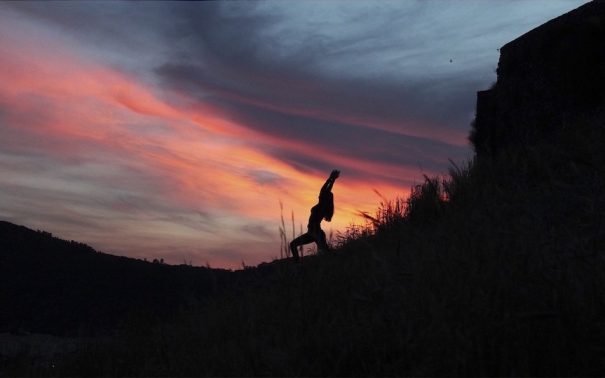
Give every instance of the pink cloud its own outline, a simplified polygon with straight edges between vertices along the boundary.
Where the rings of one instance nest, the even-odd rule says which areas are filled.
[[[388,176],[411,177],[418,175],[416,170],[403,166],[386,166],[359,158],[343,157],[315,146],[255,132],[231,120],[211,105],[190,98],[190,107],[174,107],[156,94],[156,89],[139,80],[80,56],[65,46],[49,40],[35,40],[14,38],[13,44],[4,44],[0,50],[0,104],[5,110],[1,127],[18,139],[19,146],[0,145],[4,149],[20,156],[39,156],[66,165],[65,171],[75,171],[72,178],[59,169],[60,175],[47,174],[57,192],[63,191],[71,195],[60,196],[45,192],[45,181],[23,180],[21,186],[32,188],[30,202],[35,206],[37,195],[47,194],[46,202],[59,198],[52,209],[46,205],[48,217],[46,223],[42,212],[36,222],[38,228],[61,231],[67,238],[79,235],[99,249],[140,257],[146,254],[164,255],[167,261],[179,263],[185,254],[196,263],[208,261],[214,266],[238,267],[242,259],[255,263],[278,255],[279,199],[285,203],[287,212],[294,211],[298,225],[306,226],[309,208],[314,204],[325,177],[299,171],[259,149],[259,145],[270,145],[313,156],[341,169],[344,175],[334,189],[338,208],[334,222],[325,226],[334,230],[343,229],[353,221],[358,210],[373,211],[377,198],[372,192],[375,187],[388,197],[401,194],[401,188],[389,183]],[[273,239],[261,240],[241,231],[248,222],[256,222],[276,231]],[[97,215],[98,230],[81,228],[72,232],[73,221],[59,225],[60,213],[71,220]],[[347,178],[347,170],[383,173],[384,181]],[[204,252],[224,250],[228,246],[246,246],[246,250],[224,258]],[[15,221],[32,219],[32,211],[22,207],[9,209]],[[251,172],[263,171],[280,180],[260,183]],[[207,230],[198,224],[197,213],[203,211],[209,215]],[[119,198],[140,198],[143,205],[138,207]],[[279,109],[305,115],[306,109]],[[94,166],[88,173],[82,166]],[[326,119],[337,115],[322,114]],[[273,245],[276,249],[268,251],[268,245]]]

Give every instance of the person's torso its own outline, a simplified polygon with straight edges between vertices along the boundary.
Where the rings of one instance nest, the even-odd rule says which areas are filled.
[[[311,208],[311,214],[310,214],[308,227],[310,227],[313,225],[319,225],[323,219],[324,215],[321,208],[319,204],[317,204]]]

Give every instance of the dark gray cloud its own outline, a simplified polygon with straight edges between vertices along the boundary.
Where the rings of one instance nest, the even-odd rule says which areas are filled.
[[[493,58],[498,45],[489,46],[490,40],[481,34],[480,28],[492,27],[478,21],[475,32],[469,24],[459,24],[454,31],[428,18],[414,19],[435,11],[436,4],[419,3],[399,5],[392,3],[365,19],[361,14],[343,12],[343,18],[316,28],[306,27],[301,35],[293,35],[278,12],[267,12],[266,4],[255,5],[214,3],[207,7],[186,9],[183,26],[190,31],[176,58],[157,67],[156,72],[165,86],[187,92],[200,101],[213,104],[235,120],[260,132],[358,158],[389,164],[414,164],[420,161],[431,170],[444,169],[448,158],[458,161],[470,155],[469,146],[461,147],[472,119],[476,91],[486,86],[484,70],[493,75],[495,61],[488,62],[483,54],[473,57],[482,48],[490,48]],[[297,158],[294,154],[278,154],[297,167],[312,165],[317,169],[325,169],[327,163],[316,157]],[[450,9],[456,18],[467,19],[472,13]],[[477,46],[465,46],[468,38]],[[398,65],[403,72],[394,71]]]
[[[321,119],[286,114],[252,106],[240,104],[237,108],[230,109],[229,114],[236,116],[239,121],[256,130],[271,136],[277,136],[308,145],[323,152],[320,156],[310,156],[311,152],[306,153],[306,157],[296,157],[302,153],[278,146],[260,145],[258,146],[281,157],[320,169],[325,171],[330,160],[325,160],[323,156],[345,157],[352,161],[365,161],[387,166],[424,164],[427,169],[434,171],[442,167],[447,162],[447,158],[462,159],[467,155],[467,148],[449,144],[432,139],[408,136],[386,131],[345,123],[325,121]],[[311,158],[315,159],[316,163],[312,162]]]
[[[406,43],[398,47],[378,45],[369,51],[363,47],[364,43],[351,37],[340,40],[321,35],[321,30],[308,30],[301,45],[281,56],[270,46],[276,36],[266,35],[279,20],[275,15],[270,16],[240,7],[233,15],[220,4],[188,11],[186,19],[191,32],[179,56],[189,55],[189,59],[177,59],[158,66],[157,73],[168,85],[187,90],[201,100],[227,103],[235,107],[239,104],[249,104],[295,114],[304,113],[326,118],[345,117],[373,128],[388,128],[418,135],[423,130],[406,130],[406,124],[431,122],[430,127],[438,129],[436,135],[453,127],[459,133],[467,128],[470,110],[474,104],[474,94],[482,80],[468,75],[447,77],[429,76],[424,72],[411,72],[395,77],[382,71],[389,68],[388,63],[379,60],[385,48],[406,50]],[[346,71],[365,54],[377,57],[373,62],[366,58],[368,66],[360,68],[366,75],[347,75]],[[371,39],[383,38],[393,44],[393,32],[380,29],[372,31],[377,34],[364,37]],[[335,60],[342,63],[342,72],[328,73],[321,67]],[[403,27],[404,18],[398,26]]]
[[[275,230],[268,228],[267,224],[261,223],[248,223],[240,227],[241,231],[248,233],[257,238],[263,240],[271,239],[275,234]]]
[[[366,156],[356,146],[368,140],[381,141],[394,137],[376,130],[386,129],[403,134],[401,138],[406,139],[406,134],[416,135],[428,132],[442,140],[447,139],[447,127],[452,124],[466,128],[474,96],[472,88],[477,81],[450,86],[459,92],[440,98],[431,92],[432,84],[412,79],[407,82],[393,82],[390,77],[333,78],[321,71],[321,65],[325,60],[356,58],[358,45],[367,54],[378,54],[385,44],[378,43],[367,52],[367,41],[388,35],[382,30],[373,30],[377,35],[365,35],[361,41],[353,35],[341,40],[322,35],[321,30],[309,31],[297,49],[277,58],[271,46],[279,36],[271,34],[271,29],[283,22],[283,15],[267,13],[261,4],[239,3],[226,5],[219,3],[166,6],[148,6],[138,9],[130,4],[109,3],[88,8],[66,3],[55,5],[15,5],[25,12],[58,24],[65,28],[81,31],[92,40],[102,39],[105,44],[114,39],[130,47],[133,39],[145,40],[146,33],[161,34],[176,41],[168,61],[158,65],[155,71],[163,84],[170,88],[185,90],[198,100],[215,104],[229,116],[258,131],[339,152],[355,151],[356,156],[378,161],[386,156],[391,160],[403,155],[408,157],[398,162],[417,161],[420,157],[411,155],[411,149],[398,149],[397,153],[380,153]],[[161,30],[150,31],[146,22],[156,22],[160,7],[175,26],[168,28],[166,20],[155,25]],[[447,148],[441,154],[456,158],[461,155],[456,151],[450,154]],[[128,22],[122,22],[128,15],[139,15]],[[428,117],[434,130],[425,130]],[[390,13],[388,24],[392,24],[396,17]],[[414,124],[415,130],[406,130],[406,124]],[[111,28],[112,22],[122,27]],[[367,69],[383,69],[378,66]],[[442,125],[448,119],[450,125]]]
[[[94,58],[118,64],[126,64],[121,67],[127,70],[141,70],[147,64],[165,54],[169,55],[171,45],[167,39],[173,27],[178,27],[178,23],[171,15],[171,7],[161,2],[95,1],[89,2],[66,1],[17,1],[0,3],[0,11],[13,19],[24,17],[41,21],[39,32],[47,33],[54,28],[60,31],[53,37],[62,37],[68,42],[81,42],[79,49]]]
[[[199,101],[213,104],[235,120],[259,132],[345,154],[355,151],[356,157],[393,164],[414,164],[421,159],[429,169],[443,168],[447,158],[461,159],[470,155],[470,147],[462,147],[472,118],[476,91],[485,87],[494,77],[496,50],[514,30],[525,27],[549,12],[536,10],[549,6],[553,15],[576,5],[562,2],[514,2],[510,4],[468,1],[465,5],[428,1],[366,3],[320,2],[298,4],[261,1],[257,2],[155,3],[108,2],[90,3],[59,2],[45,3],[14,3],[9,6],[20,12],[58,26],[88,43],[100,44],[109,56],[138,55],[138,60],[123,60],[126,70],[144,67],[142,75],[157,81],[163,88],[184,91]],[[294,165],[305,166],[318,157],[299,161],[292,155],[289,160]],[[318,161],[314,168],[324,168],[327,163]]]
[[[284,178],[276,173],[267,170],[261,169],[257,169],[249,172],[249,174],[255,182],[261,185],[275,185],[283,182]]]

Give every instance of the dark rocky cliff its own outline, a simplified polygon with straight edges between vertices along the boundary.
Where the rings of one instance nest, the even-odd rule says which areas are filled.
[[[498,77],[496,84],[489,90],[478,92],[477,99],[476,117],[470,137],[478,157],[497,156],[501,151],[516,146],[527,146],[548,138],[564,127],[571,127],[580,119],[592,119],[605,116],[605,0],[595,0],[554,19],[532,30],[502,47],[497,73]]]

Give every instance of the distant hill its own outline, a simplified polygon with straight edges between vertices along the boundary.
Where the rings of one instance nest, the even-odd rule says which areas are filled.
[[[106,254],[98,252],[86,244],[60,239],[47,232],[34,230],[0,220],[0,332],[33,332],[57,334],[94,333],[116,327],[133,317],[154,319],[168,317],[188,302],[201,300],[222,287],[230,272],[225,270],[185,266],[173,266]]]

